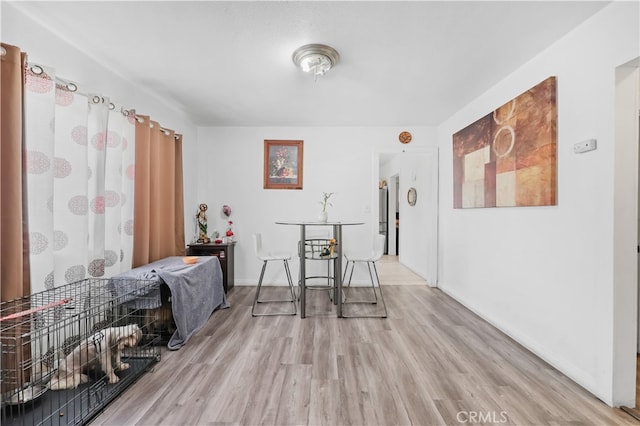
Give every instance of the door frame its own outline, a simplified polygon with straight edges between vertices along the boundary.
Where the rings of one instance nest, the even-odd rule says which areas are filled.
[[[613,233],[613,317],[611,368],[612,374],[612,405],[635,407],[636,371],[638,340],[638,254],[637,256],[639,181],[640,176],[639,145],[640,74],[640,57],[616,68],[615,73],[615,111]]]

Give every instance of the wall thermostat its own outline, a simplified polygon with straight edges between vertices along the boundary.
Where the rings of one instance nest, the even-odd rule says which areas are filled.
[[[580,142],[574,144],[574,153],[582,153],[594,150],[597,148],[597,143],[596,139],[589,139],[584,141]]]

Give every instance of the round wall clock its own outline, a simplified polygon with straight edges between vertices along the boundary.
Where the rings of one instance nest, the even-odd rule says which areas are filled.
[[[417,199],[417,192],[415,188],[411,187],[408,191],[407,196],[407,200],[409,205],[411,206],[415,206]]]
[[[412,138],[412,137],[411,133],[407,131],[404,131],[399,134],[399,141],[404,144],[411,142]]]

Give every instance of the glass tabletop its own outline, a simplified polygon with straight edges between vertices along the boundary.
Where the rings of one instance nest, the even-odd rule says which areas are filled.
[[[288,225],[305,225],[320,226],[349,225],[361,225],[365,222],[353,221],[329,221],[323,222],[319,221],[299,220],[288,220],[286,221],[276,221],[275,224]]]

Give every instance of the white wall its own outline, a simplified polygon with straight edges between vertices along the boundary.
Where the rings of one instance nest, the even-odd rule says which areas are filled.
[[[438,143],[441,155],[440,172],[440,288],[460,301],[559,369],[609,404],[633,404],[634,388],[613,396],[612,390],[613,350],[614,275],[613,271],[614,113],[615,68],[639,55],[639,15],[637,2],[616,2],[606,8],[446,121],[438,128]],[[558,205],[550,207],[474,209],[452,209],[452,134],[553,74],[558,78]],[[577,155],[572,152],[573,143],[595,137],[599,142],[597,151]]]
[[[198,201],[209,204],[209,228],[221,231],[225,230],[225,219],[221,214],[221,208],[225,203],[231,206],[237,243],[236,247],[235,272],[236,285],[256,285],[261,264],[254,256],[251,241],[251,234],[262,232],[264,244],[274,250],[295,253],[300,229],[294,226],[276,225],[276,221],[303,219],[317,220],[322,192],[334,192],[329,210],[329,220],[362,221],[366,225],[343,228],[345,250],[372,246],[372,238],[378,231],[378,205],[379,153],[405,150],[408,157],[434,143],[434,130],[429,128],[408,128],[413,134],[413,141],[406,147],[398,142],[397,135],[405,128],[310,128],[217,127],[199,129]],[[303,190],[283,190],[263,189],[264,139],[304,140]],[[274,276],[267,273],[266,282],[281,284],[285,282],[281,268],[273,268]],[[409,253],[422,236],[414,233],[405,238]],[[297,276],[298,266],[297,261],[292,264],[292,272]],[[196,204],[191,207],[195,214]],[[354,276],[356,281],[363,278]]]
[[[183,155],[185,165],[194,164],[198,155],[196,147],[196,127],[184,113],[172,105],[168,105],[152,93],[142,90],[123,76],[118,75],[113,70],[117,70],[119,64],[101,64],[89,55],[79,50],[72,44],[61,39],[42,23],[36,22],[16,8],[12,3],[0,2],[1,12],[1,40],[5,43],[17,46],[28,55],[28,61],[44,65],[55,69],[58,76],[76,82],[82,91],[102,94],[116,104],[135,109],[137,113],[149,116],[166,128],[174,129],[178,133],[183,134]],[[196,197],[196,172],[194,168],[184,167],[185,206],[194,204]],[[187,232],[191,233],[191,228],[186,226]]]

